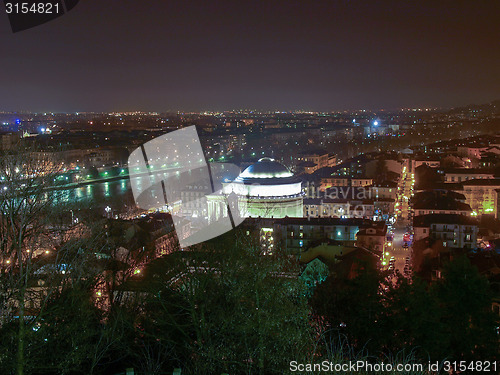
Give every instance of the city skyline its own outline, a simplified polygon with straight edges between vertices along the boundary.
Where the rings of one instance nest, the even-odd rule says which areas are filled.
[[[184,110],[180,109],[158,110],[146,110],[135,108],[124,109],[120,111],[116,110],[102,111],[93,110],[83,111],[33,111],[29,109],[18,109],[0,108],[0,114],[47,115],[61,114],[74,115],[158,115],[162,114],[169,115],[180,115],[184,114],[189,115],[201,115],[214,116],[226,114],[254,115],[291,114],[308,114],[315,115],[319,114],[332,115],[336,115],[361,114],[365,116],[369,114],[376,116],[379,114],[388,114],[400,112],[439,112],[451,110],[460,110],[470,108],[497,105],[500,101],[496,99],[485,102],[467,103],[460,105],[456,105],[437,107],[419,107],[379,108],[375,109],[361,108],[338,110],[333,109],[328,111],[300,109],[296,109],[282,110],[278,108],[268,110],[253,108],[228,108],[217,110],[212,109],[198,110]],[[372,121],[379,120],[375,116]]]
[[[4,0],[0,25],[0,374],[185,375],[216,374],[278,375],[299,372],[416,374],[496,372],[500,365],[500,62],[500,1],[409,1],[303,0],[190,2],[121,0]]]

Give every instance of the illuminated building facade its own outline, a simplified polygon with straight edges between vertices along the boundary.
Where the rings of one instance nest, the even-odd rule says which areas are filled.
[[[478,179],[462,182],[462,190],[458,191],[458,192],[463,194],[466,198],[466,202],[471,207],[473,216],[481,215],[485,214],[496,215],[498,207],[496,203],[497,195],[495,190],[500,188],[500,178],[494,178],[492,179]]]
[[[303,217],[303,204],[304,194],[302,193],[301,180],[296,177],[283,165],[270,158],[263,158],[247,168],[232,182],[223,182],[222,194],[212,194],[207,196],[209,220],[216,220],[228,211],[221,208],[228,204],[237,206],[237,210],[242,217],[261,217],[266,218],[299,217]]]

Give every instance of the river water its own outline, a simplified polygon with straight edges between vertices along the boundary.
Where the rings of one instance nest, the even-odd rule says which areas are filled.
[[[135,207],[131,186],[129,178],[103,182],[97,182],[72,188],[61,190],[57,190],[57,197],[64,202],[71,202],[83,207],[88,208],[103,209],[108,206],[112,209],[114,214],[118,214],[128,211],[131,207]]]

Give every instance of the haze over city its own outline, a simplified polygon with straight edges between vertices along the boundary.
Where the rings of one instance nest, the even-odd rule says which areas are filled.
[[[106,0],[86,0],[66,15],[44,25],[12,35],[6,17],[0,17],[1,82],[0,93],[0,109],[40,112],[115,111],[217,111],[237,109],[329,111],[351,109],[385,109],[431,107],[448,107],[484,103],[500,98],[500,50],[496,48],[500,35],[498,19],[500,4],[495,1],[454,2],[418,1],[314,1],[235,2],[231,1],[149,2]]]
[[[13,375],[274,375],[308,373],[415,375],[498,373],[500,366],[500,7],[499,1],[275,1],[5,0],[0,15],[0,374]]]

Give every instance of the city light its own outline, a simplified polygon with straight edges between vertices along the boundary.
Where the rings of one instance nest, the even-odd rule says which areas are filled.
[[[337,365],[363,363],[371,368],[380,364],[424,365],[418,372],[387,368],[386,373],[480,373],[487,360],[495,364],[500,334],[500,285],[498,281],[500,258],[500,104],[494,74],[498,69],[498,7],[490,2],[445,4],[401,6],[349,2],[348,12],[335,2],[281,4],[273,1],[251,9],[243,2],[171,5],[166,2],[129,2],[115,13],[99,2],[64,0],[31,7],[31,2],[18,3],[18,14],[11,15],[15,2],[5,3],[12,34],[3,31],[5,70],[0,115],[1,291],[0,306],[0,368],[6,373],[160,373],[164,374],[313,373],[316,366],[331,373],[350,372]],[[32,32],[13,28],[24,17],[23,27],[51,18],[34,15],[46,6],[58,7],[71,25],[71,43],[66,22],[55,21]],[[79,2],[81,12],[66,13]]]

